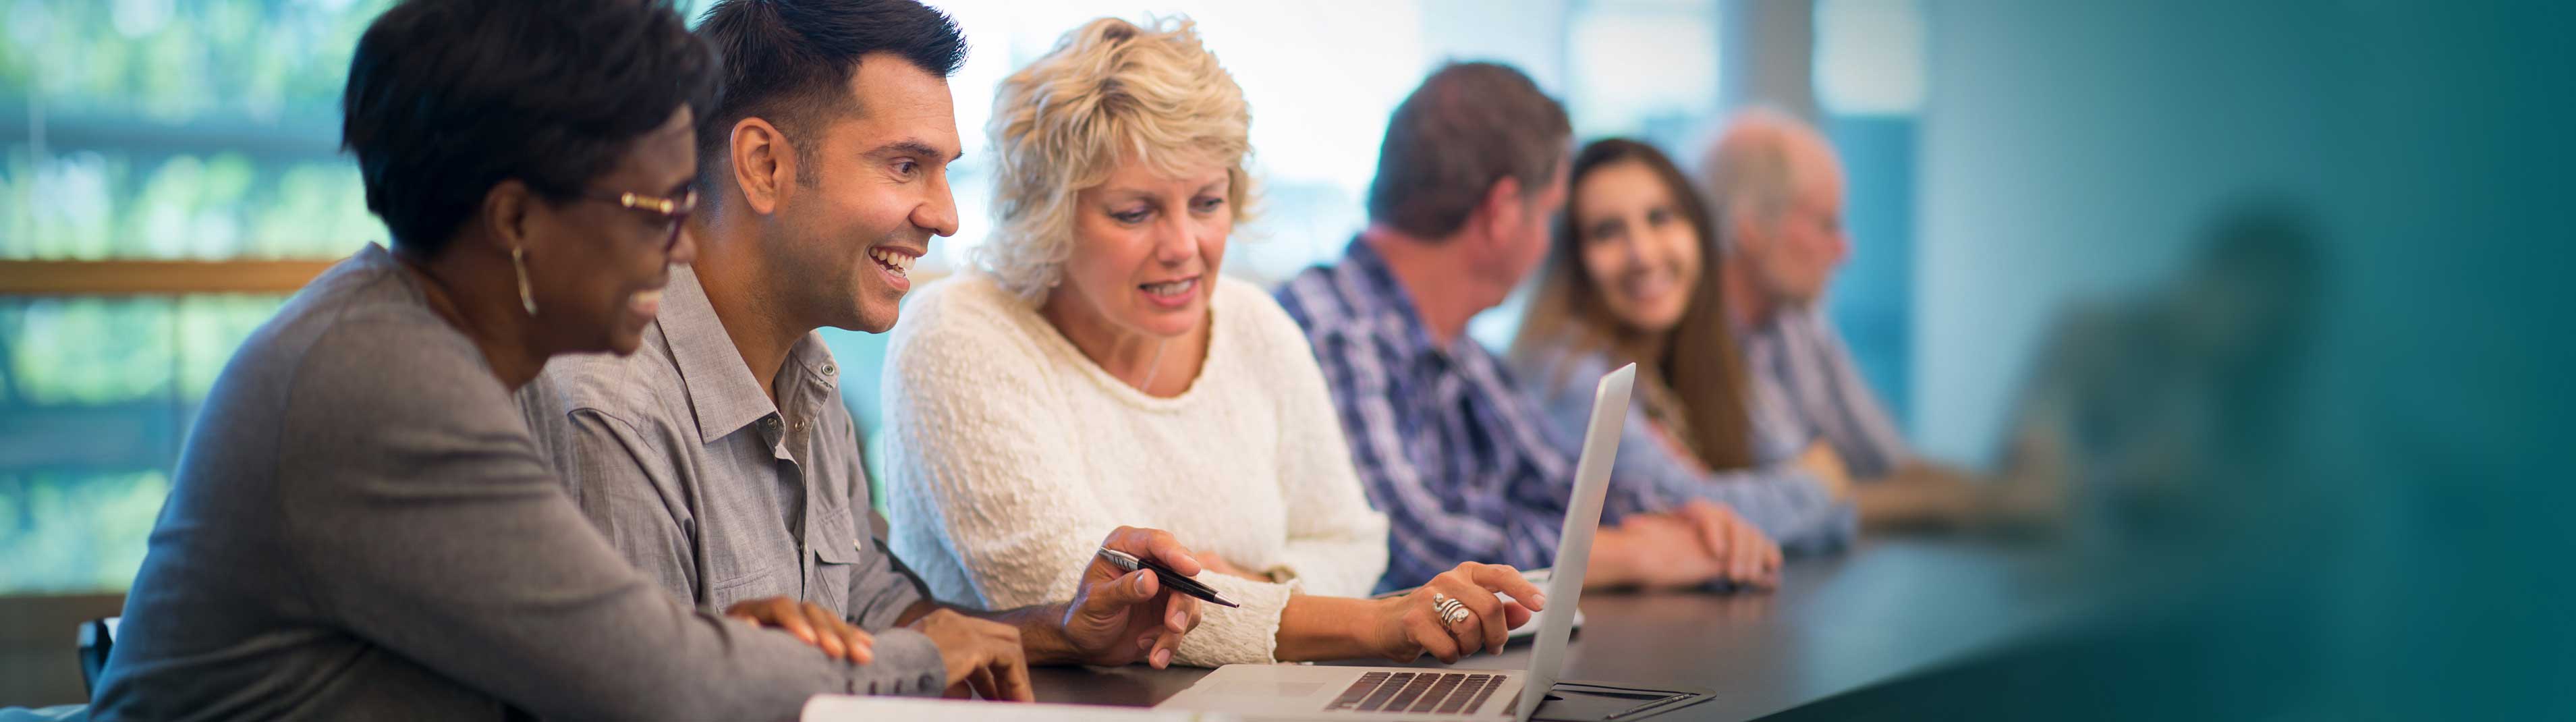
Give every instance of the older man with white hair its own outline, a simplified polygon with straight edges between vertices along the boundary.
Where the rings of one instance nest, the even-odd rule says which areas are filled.
[[[1968,522],[1985,513],[1988,497],[1962,474],[1914,456],[1878,397],[1860,376],[1847,347],[1820,310],[1819,299],[1851,248],[1843,225],[1844,179],[1834,148],[1812,127],[1786,114],[1765,109],[1746,112],[1730,122],[1702,160],[1702,174],[1726,257],[1716,276],[1747,360],[1748,412],[1757,464],[1792,460],[1814,441],[1828,442],[1856,481],[1849,493],[1865,525],[1877,527],[1938,526]]]

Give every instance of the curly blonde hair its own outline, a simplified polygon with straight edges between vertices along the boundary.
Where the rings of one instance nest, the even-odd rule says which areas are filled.
[[[1056,283],[1072,248],[1076,195],[1105,181],[1120,162],[1142,162],[1166,176],[1214,163],[1227,166],[1229,210],[1237,224],[1248,219],[1253,191],[1247,170],[1249,113],[1239,86],[1206,48],[1188,18],[1149,19],[1143,26],[1116,18],[1099,18],[1065,35],[1053,49],[1000,83],[988,131],[995,154],[995,232],[974,254],[974,260],[1006,289],[1034,302]]]

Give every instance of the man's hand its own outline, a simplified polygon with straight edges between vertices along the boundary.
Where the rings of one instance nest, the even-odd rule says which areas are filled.
[[[1810,443],[1794,462],[1796,467],[1813,475],[1835,501],[1848,501],[1852,495],[1852,480],[1847,466],[1839,453],[1826,441],[1820,438]]]
[[[1777,587],[1782,556],[1778,546],[1756,527],[1725,506],[1702,499],[1693,499],[1675,513],[1693,525],[1711,555],[1723,561],[1722,578],[1733,583],[1761,589]]]
[[[1630,514],[1615,526],[1604,526],[1597,530],[1586,587],[1613,587],[1633,585],[1651,588],[1693,587],[1723,576],[1725,560],[1710,552],[1696,525],[1675,514]]]
[[[937,609],[914,621],[910,626],[931,639],[945,663],[950,694],[957,697],[969,691],[986,699],[1031,702],[1034,698],[1018,629],[1010,625],[966,616],[947,609]]]
[[[1182,637],[1202,620],[1200,600],[1171,591],[1149,568],[1128,572],[1095,555],[1091,558],[1082,580],[1060,621],[1065,640],[1081,663],[1112,666],[1147,661],[1155,668],[1167,667]],[[1122,526],[1107,537],[1102,546],[1143,558],[1153,559],[1177,572],[1194,576],[1204,569],[1197,559],[1167,532]]]
[[[1902,464],[1886,477],[1860,486],[1855,490],[1854,501],[1864,527],[1876,530],[1953,530],[1977,524],[1983,511],[1984,491],[1963,474],[1939,466],[1917,461]]]
[[[2005,464],[2006,472],[1987,487],[1985,511],[1989,523],[2017,532],[2048,534],[2063,533],[2073,511],[2070,489],[2077,468],[2063,436],[2051,428],[2044,427],[2020,433]]]
[[[733,605],[725,611],[726,616],[747,621],[760,626],[780,629],[821,650],[825,655],[859,664],[871,664],[873,639],[867,632],[842,620],[839,616],[817,605],[781,596],[747,600]]]

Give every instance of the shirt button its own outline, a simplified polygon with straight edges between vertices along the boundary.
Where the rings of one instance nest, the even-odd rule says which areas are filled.
[[[821,368],[821,373],[826,376],[836,376],[838,372],[837,366],[832,364],[828,364]]]

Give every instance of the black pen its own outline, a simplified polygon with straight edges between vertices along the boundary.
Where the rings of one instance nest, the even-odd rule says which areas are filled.
[[[1221,598],[1214,590],[1151,559],[1145,559],[1117,550],[1101,546],[1098,555],[1124,570],[1132,572],[1142,568],[1155,571],[1162,582],[1174,591],[1212,603],[1232,608],[1239,608],[1238,604]]]

